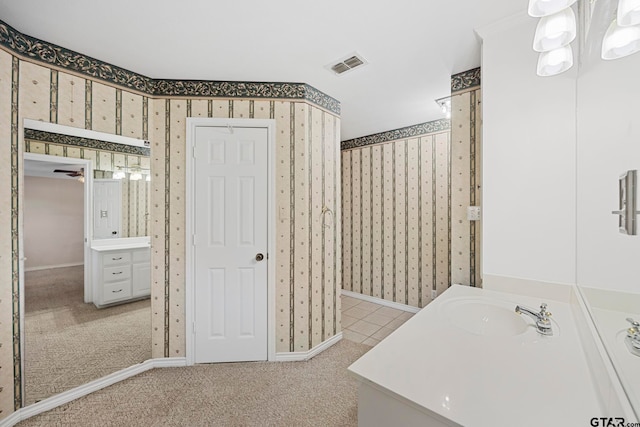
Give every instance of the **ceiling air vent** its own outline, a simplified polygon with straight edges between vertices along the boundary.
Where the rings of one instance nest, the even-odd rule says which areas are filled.
[[[341,75],[354,69],[362,66],[367,64],[367,61],[360,55],[356,53],[352,53],[342,59],[325,67],[333,71],[337,75]]]

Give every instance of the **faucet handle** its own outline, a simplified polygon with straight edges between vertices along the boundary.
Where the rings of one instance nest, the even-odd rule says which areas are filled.
[[[631,323],[631,327],[627,329],[627,339],[630,344],[636,351],[640,351],[640,323],[631,318],[627,318],[626,320]],[[635,354],[640,355],[640,354],[634,353]]]
[[[548,312],[547,309],[547,304],[545,303],[541,303],[540,307],[541,311],[540,314],[545,317],[549,317],[552,316],[552,313]]]
[[[632,325],[631,327],[627,329],[627,336],[633,339],[638,339],[639,336],[640,338],[640,323],[636,321],[632,318],[627,318],[626,320]]]

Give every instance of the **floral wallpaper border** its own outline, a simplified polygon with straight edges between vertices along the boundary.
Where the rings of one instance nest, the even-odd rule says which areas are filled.
[[[60,134],[44,131],[24,128],[24,140],[33,140],[53,143],[108,151],[143,156],[150,156],[150,148],[132,146],[123,144],[119,144],[105,141],[82,137]]]
[[[375,134],[348,140],[341,142],[341,150],[345,150],[375,144],[393,141],[432,133],[450,129],[451,125],[450,120],[446,119],[432,121],[410,126]]]
[[[0,45],[25,58],[76,72],[92,78],[104,81],[151,96],[175,96],[237,98],[302,99],[308,101],[337,115],[342,112],[339,101],[304,83],[235,82],[225,81],[181,80],[153,79],[41,40],[21,33],[0,20]]]
[[[451,76],[451,93],[453,93],[479,86],[481,85],[481,68],[480,67],[462,72]]]

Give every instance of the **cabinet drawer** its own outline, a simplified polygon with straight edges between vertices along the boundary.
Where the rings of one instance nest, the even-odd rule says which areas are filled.
[[[103,266],[117,265],[122,264],[129,264],[131,261],[131,252],[127,251],[125,252],[111,252],[104,254],[102,259],[103,263]]]
[[[118,282],[105,284],[103,288],[103,303],[106,304],[117,300],[129,298],[131,297],[131,280],[125,280]]]
[[[103,270],[103,279],[104,283],[108,283],[116,281],[121,281],[130,279],[131,275],[131,269],[130,265],[124,265],[120,266],[106,267]]]
[[[133,256],[132,259],[134,263],[149,261],[150,259],[150,251],[149,247],[148,248],[135,250],[132,253]]]

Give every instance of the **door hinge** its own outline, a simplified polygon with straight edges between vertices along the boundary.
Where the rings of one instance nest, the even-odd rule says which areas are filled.
[[[192,333],[195,334],[196,332],[196,327],[195,322],[192,322]]]
[[[196,242],[195,244],[196,235],[194,234],[192,234],[192,246],[195,246]]]

